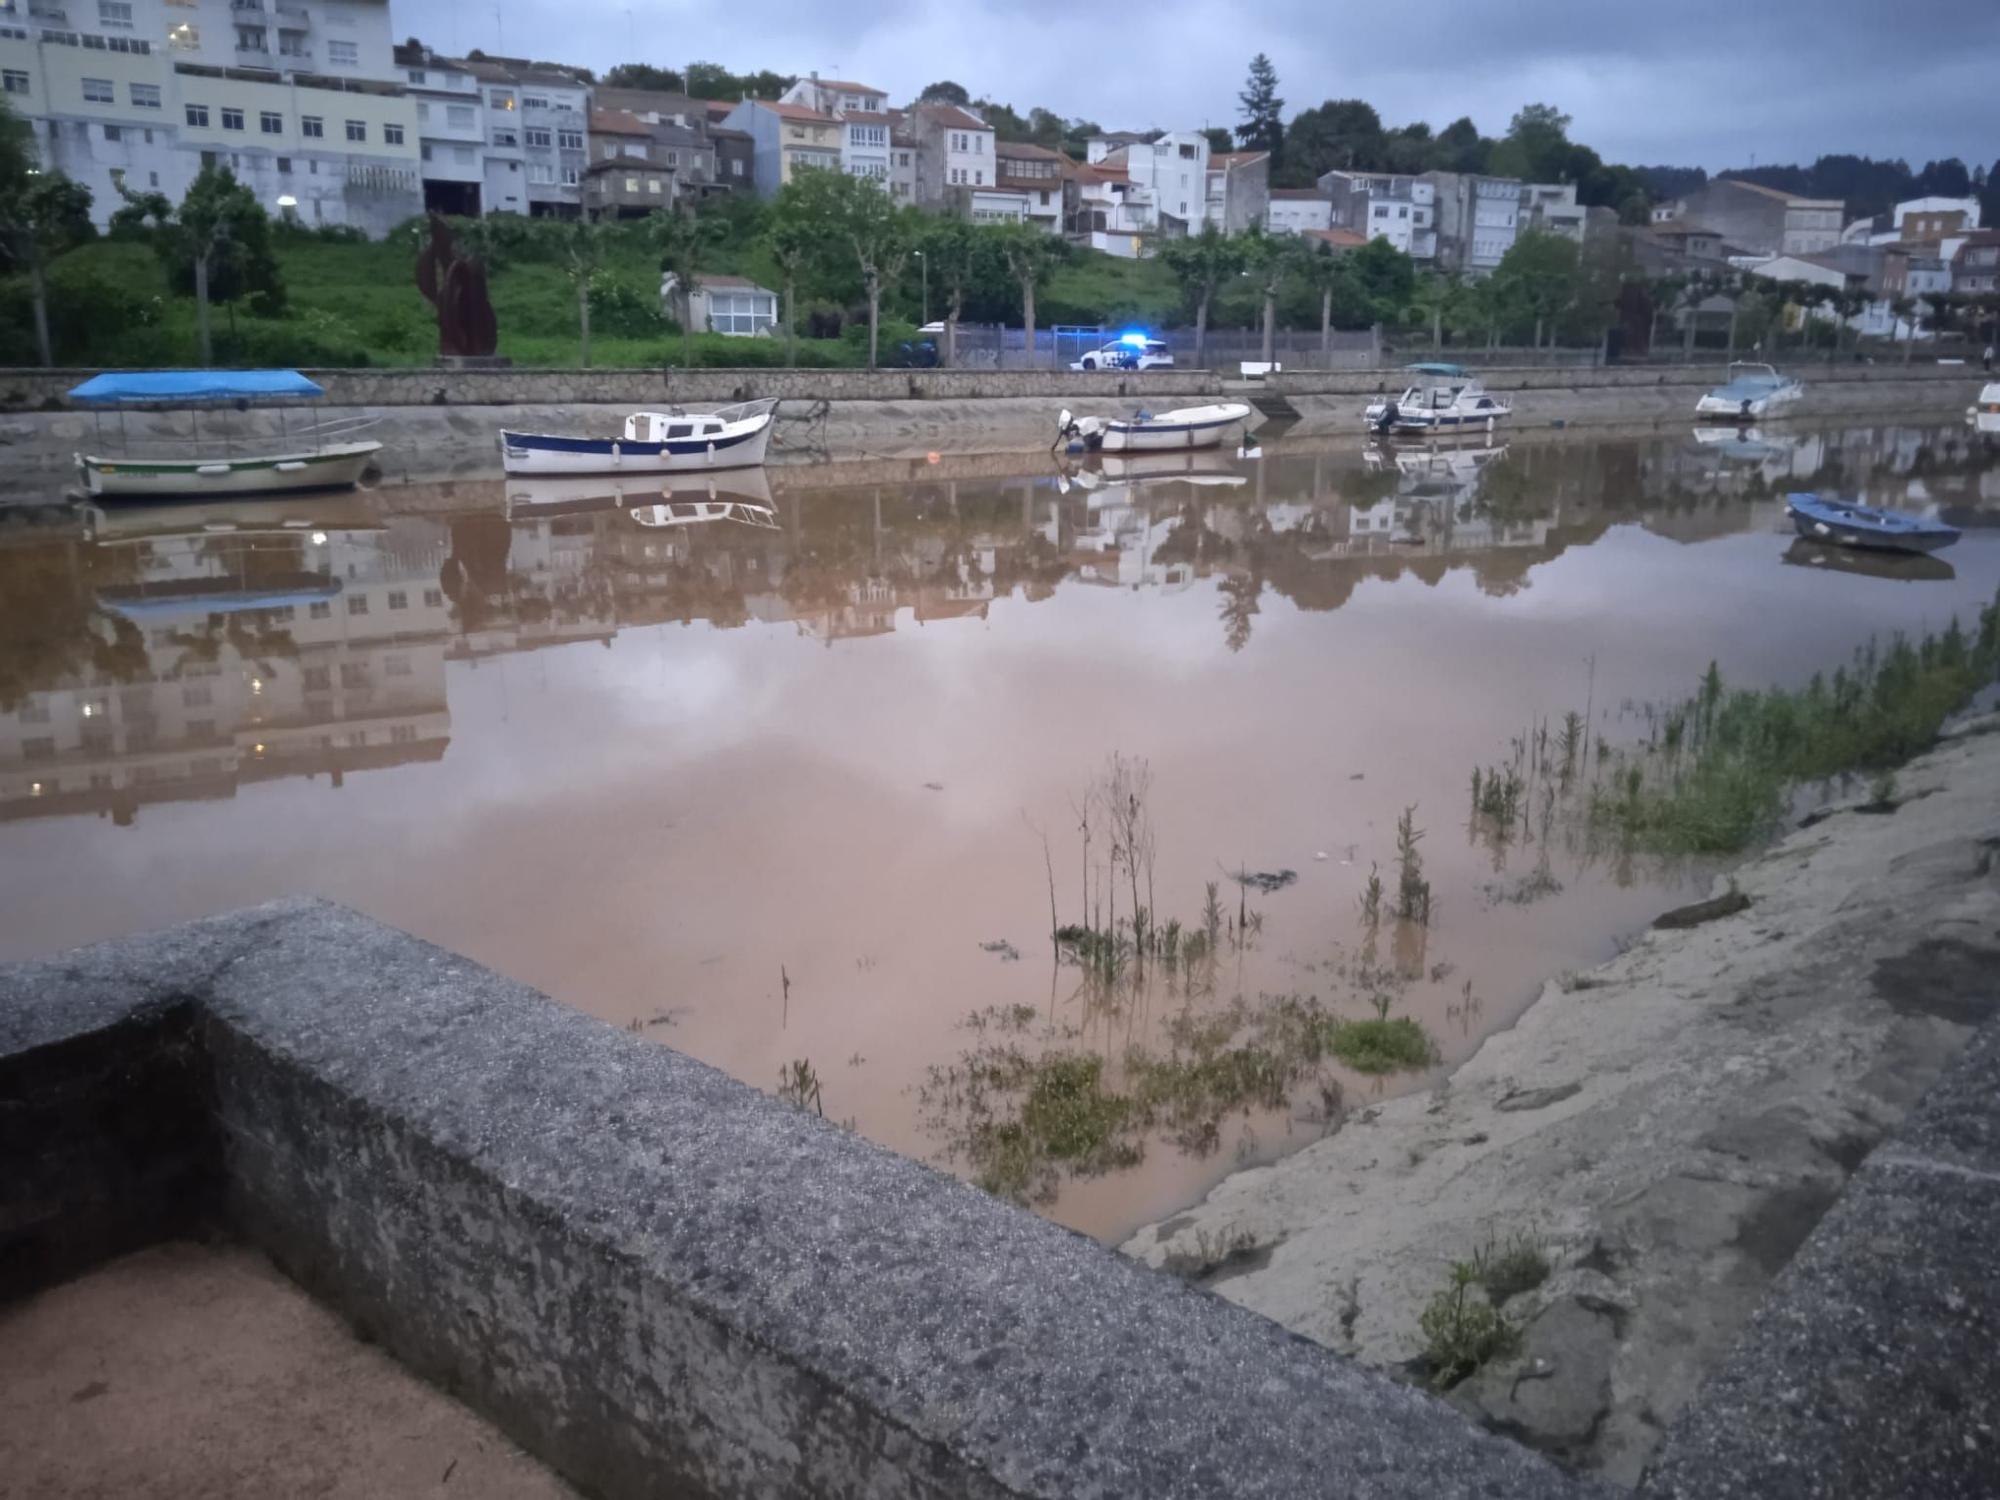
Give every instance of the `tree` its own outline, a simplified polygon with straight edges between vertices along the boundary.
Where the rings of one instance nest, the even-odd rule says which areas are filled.
[[[1030,223],[1002,226],[996,233],[1002,259],[1021,290],[1026,353],[1030,364],[1035,363],[1035,298],[1037,290],[1067,256],[1067,243]]]
[[[944,299],[944,333],[942,363],[949,367],[956,364],[956,335],[967,292],[995,257],[995,249],[990,234],[962,219],[944,216],[925,216],[916,244],[925,262],[927,276],[939,287]]]
[[[1459,283],[1449,273],[1434,273],[1420,278],[1415,285],[1410,305],[1412,312],[1423,318],[1429,325],[1433,350],[1441,347],[1443,325],[1447,312],[1451,310],[1459,294]]]
[[[1320,351],[1323,363],[1330,363],[1331,339],[1336,294],[1351,282],[1341,253],[1322,242],[1302,238],[1294,252],[1294,271],[1307,286],[1319,292],[1321,307],[1321,330]]]
[[[899,210],[876,180],[816,169],[796,175],[789,187],[795,189],[785,211],[786,220],[801,225],[801,233],[818,244],[808,259],[828,271],[841,262],[858,273],[869,308],[869,368],[875,368],[879,350],[880,297],[883,287],[896,281],[914,246],[916,210]]]
[[[580,336],[580,366],[588,369],[591,363],[590,294],[593,281],[607,247],[609,226],[601,221],[581,218],[565,226],[565,270],[576,287]]]
[[[1206,127],[1200,132],[1208,143],[1212,155],[1228,154],[1236,149],[1233,135],[1228,129],[1217,127]]]
[[[1294,252],[1289,238],[1273,234],[1259,225],[1254,225],[1239,237],[1245,269],[1262,298],[1262,332],[1261,359],[1268,364],[1274,360],[1276,311],[1278,296],[1288,275],[1294,268]]]
[[[1534,347],[1541,348],[1544,329],[1575,300],[1579,278],[1579,253],[1575,242],[1537,229],[1521,234],[1503,256],[1491,279],[1504,305],[1523,319],[1533,319]]]
[[[1296,115],[1287,131],[1285,147],[1286,172],[1295,185],[1307,185],[1329,170],[1373,170],[1385,166],[1386,146],[1381,120],[1375,109],[1363,100],[1330,100]]]
[[[685,78],[678,70],[642,63],[621,63],[608,70],[602,78],[602,86],[665,92],[682,92]]]
[[[1507,136],[1493,148],[1489,169],[1496,175],[1519,177],[1526,181],[1551,182],[1576,179],[1570,157],[1572,148],[1567,136],[1570,116],[1547,104],[1527,104],[1513,116]]]
[[[653,211],[645,222],[645,234],[658,256],[659,269],[665,274],[683,331],[683,364],[692,366],[693,298],[700,288],[699,271],[714,238],[714,224],[686,207]]]
[[[1158,246],[1158,256],[1180,283],[1184,294],[1193,301],[1195,314],[1195,364],[1205,369],[1205,343],[1210,310],[1216,292],[1239,274],[1245,266],[1240,241],[1221,232],[1212,221],[1205,221],[1197,234],[1164,240]]]
[[[1284,144],[1283,101],[1277,94],[1278,77],[1268,56],[1260,52],[1251,61],[1245,88],[1239,95],[1242,120],[1236,131],[1237,138],[1245,149],[1266,151],[1271,154],[1275,165]]]
[[[950,104],[963,107],[971,104],[971,97],[963,86],[951,80],[941,80],[927,86],[918,97],[919,102],[933,102]]]
[[[267,305],[282,305],[283,290],[269,242],[269,218],[251,190],[238,182],[229,168],[215,165],[203,167],[176,208],[161,194],[136,194],[120,188],[128,202],[113,218],[114,226],[152,221],[156,251],[177,281],[181,272],[189,273],[195,299],[200,357],[204,366],[214,363],[210,315],[212,280],[218,271],[224,273],[217,300],[232,302],[246,290],[261,294]]]
[[[1432,167],[1437,170],[1465,173],[1484,172],[1492,144],[1481,136],[1473,121],[1468,117],[1461,117],[1438,133],[1433,144]]]
[[[811,197],[811,180],[816,174],[803,172],[784,184],[774,198],[763,242],[781,276],[787,366],[796,363],[796,291],[799,278],[811,264],[821,242],[821,228],[815,219]]]
[[[26,124],[0,104],[0,262],[28,276],[40,360],[45,367],[55,364],[47,306],[46,270],[52,259],[95,235],[89,218],[90,192],[60,172],[35,172],[29,153],[30,138]]]

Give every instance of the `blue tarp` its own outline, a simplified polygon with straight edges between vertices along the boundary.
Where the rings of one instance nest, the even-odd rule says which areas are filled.
[[[322,388],[294,370],[166,370],[139,372],[115,372],[99,374],[68,392],[73,400],[101,404],[123,404],[170,401],[220,401],[284,398],[299,399],[323,396]]]

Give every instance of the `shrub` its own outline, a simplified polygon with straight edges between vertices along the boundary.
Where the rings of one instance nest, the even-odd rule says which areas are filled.
[[[1425,1342],[1424,1358],[1434,1389],[1449,1389],[1488,1362],[1511,1351],[1518,1343],[1518,1331],[1485,1297],[1473,1295],[1478,1276],[1474,1264],[1458,1261],[1452,1268],[1450,1284],[1432,1297],[1419,1319]]]
[[[1330,1021],[1327,1048],[1344,1064],[1361,1073],[1380,1074],[1428,1067],[1438,1059],[1433,1041],[1418,1022],[1408,1017],[1389,1019],[1379,1018],[1357,1021]]]

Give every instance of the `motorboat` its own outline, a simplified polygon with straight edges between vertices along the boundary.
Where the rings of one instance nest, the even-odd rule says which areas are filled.
[[[510,475],[567,475],[625,473],[667,473],[760,466],[764,461],[779,400],[767,398],[694,414],[678,408],[633,413],[626,419],[619,439],[502,431],[499,436],[504,471]]]
[[[1990,382],[1984,385],[1976,402],[1967,412],[1967,422],[1982,436],[2000,436],[2000,382]]]
[[[1787,496],[1787,512],[1800,536],[1810,540],[1850,548],[1917,553],[1933,553],[1959,540],[1960,530],[1938,521],[1886,509],[1852,504],[1798,491]]]
[[[1365,410],[1365,425],[1373,432],[1411,435],[1488,426],[1511,417],[1511,404],[1492,395],[1465,367],[1443,363],[1421,363],[1407,367],[1406,373],[1413,377],[1399,396],[1373,402]]]
[[[295,423],[290,407],[324,397],[324,389],[295,370],[163,370],[101,373],[70,390],[69,399],[94,409],[97,451],[74,455],[81,482],[88,497],[114,499],[179,499],[234,496],[354,486],[383,445],[356,435],[376,422],[370,415]],[[127,414],[135,410],[187,410],[190,418],[188,434],[131,433]],[[277,410],[278,433],[247,431],[250,424],[229,416],[267,405]],[[105,412],[117,412],[115,443],[105,429]],[[202,412],[214,412],[204,433]]]
[[[667,529],[727,521],[759,529],[778,530],[775,508],[769,505],[734,499],[719,498],[698,500],[669,500],[653,504],[630,506],[628,512],[638,525],[651,529]]]
[[[1251,408],[1243,403],[1218,403],[1153,413],[1141,410],[1126,418],[1073,417],[1067,408],[1058,414],[1059,443],[1068,442],[1071,451],[1100,450],[1111,453],[1212,447],[1219,445],[1229,429],[1246,424]]]
[[[1739,421],[1753,421],[1773,415],[1799,400],[1805,390],[1801,381],[1779,372],[1770,364],[1734,362],[1729,366],[1729,379],[1703,396],[1697,404],[1696,417],[1716,417]]]

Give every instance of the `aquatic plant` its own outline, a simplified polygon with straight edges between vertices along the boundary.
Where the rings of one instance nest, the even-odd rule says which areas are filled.
[[[800,1059],[781,1067],[778,1097],[785,1102],[801,1110],[810,1109],[824,1118],[821,1081],[809,1059]]]
[[[1425,1341],[1423,1358],[1433,1388],[1447,1390],[1487,1363],[1511,1351],[1518,1343],[1519,1331],[1495,1306],[1474,1291],[1480,1275],[1472,1262],[1454,1262],[1449,1285],[1432,1297],[1419,1318]]]
[[[1329,1024],[1326,1046],[1339,1061],[1358,1072],[1375,1075],[1430,1067],[1438,1058],[1435,1045],[1420,1023],[1409,1017],[1389,1018],[1380,1012],[1375,1018],[1355,1021],[1334,1021]]]
[[[1395,916],[1401,921],[1427,926],[1430,920],[1432,899],[1430,883],[1422,878],[1422,858],[1416,846],[1425,834],[1414,825],[1415,805],[1410,805],[1400,815],[1397,826],[1398,889]]]

